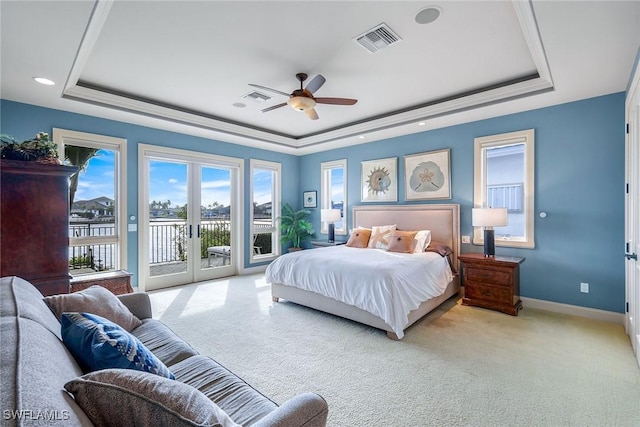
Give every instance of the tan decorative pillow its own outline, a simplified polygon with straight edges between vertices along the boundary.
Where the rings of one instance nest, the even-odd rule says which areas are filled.
[[[60,321],[63,312],[82,312],[91,313],[105,318],[117,324],[129,332],[142,324],[139,318],[132,314],[128,308],[111,292],[107,289],[98,285],[94,285],[82,291],[69,294],[63,294],[44,297],[45,301]]]
[[[415,241],[415,237],[418,232],[412,231],[400,231],[396,230],[390,234],[388,247],[387,250],[391,252],[410,253],[414,253]]]
[[[96,426],[123,426],[127,425],[146,426],[209,426],[240,427],[229,416],[204,394],[190,385],[146,372],[127,369],[104,369],[87,374],[66,383],[63,387],[74,396],[75,401]]]
[[[387,249],[389,242],[389,237],[392,232],[396,230],[396,225],[376,226],[372,227],[372,233],[368,243],[368,248]]]
[[[370,237],[372,232],[370,229],[362,228],[358,228],[353,230],[346,245],[346,246],[358,248],[367,248]]]

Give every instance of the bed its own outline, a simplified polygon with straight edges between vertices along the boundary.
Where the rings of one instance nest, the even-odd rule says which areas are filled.
[[[448,258],[435,253],[421,254],[383,254],[384,250],[350,248],[343,245],[309,250],[284,255],[268,266],[265,278],[271,283],[272,298],[275,303],[282,299],[368,325],[386,331],[389,338],[396,340],[402,339],[405,330],[448,299],[458,294],[460,290],[459,276],[457,272],[459,249],[459,204],[429,204],[425,205],[376,205],[354,206],[353,211],[353,228],[396,224],[397,230],[431,230],[431,242],[440,242],[452,249]],[[422,257],[429,263],[440,268],[444,262],[449,271],[448,276],[443,276],[446,272],[434,273],[439,279],[438,289],[427,290],[412,284],[408,290],[399,290],[398,282],[410,282],[406,277],[395,278],[386,270],[376,270],[376,264],[382,265],[387,263],[373,258],[379,256],[394,256],[394,264],[404,267],[406,262],[414,262],[414,258]],[[346,276],[343,270],[349,268],[337,266],[341,259],[356,262],[352,267],[358,277]],[[304,274],[322,276],[319,288],[304,283]],[[363,291],[353,296],[346,295],[345,290],[339,287],[346,283]],[[362,293],[380,298],[381,293],[383,301],[372,302],[363,297]],[[406,263],[407,268],[397,268],[398,272],[415,268]],[[425,276],[431,274],[426,270],[417,270],[424,271]],[[447,277],[446,281],[442,283],[442,277]]]

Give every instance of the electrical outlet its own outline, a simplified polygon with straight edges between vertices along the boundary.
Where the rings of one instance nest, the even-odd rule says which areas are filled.
[[[580,292],[585,293],[589,293],[589,283],[581,282],[580,285]]]
[[[465,244],[470,244],[470,236],[468,235],[462,235],[462,243]]]

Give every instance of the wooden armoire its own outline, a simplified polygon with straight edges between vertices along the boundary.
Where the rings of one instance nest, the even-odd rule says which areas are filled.
[[[0,160],[0,276],[18,276],[24,278],[38,288],[43,295],[49,295],[69,292],[69,208],[69,177],[78,169],[74,167],[25,161]]]

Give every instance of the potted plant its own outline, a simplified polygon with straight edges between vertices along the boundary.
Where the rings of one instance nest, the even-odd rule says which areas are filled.
[[[296,211],[287,203],[285,203],[282,208],[282,216],[279,218],[281,227],[281,242],[285,244],[290,243],[292,245],[289,251],[302,250],[302,242],[314,234],[313,226],[309,219],[310,211],[304,209]]]
[[[57,145],[49,139],[48,133],[44,132],[40,132],[32,139],[18,142],[12,137],[8,135],[0,135],[1,144],[1,151],[0,158],[9,160],[32,161],[43,163],[49,163],[60,164],[57,151]]]

